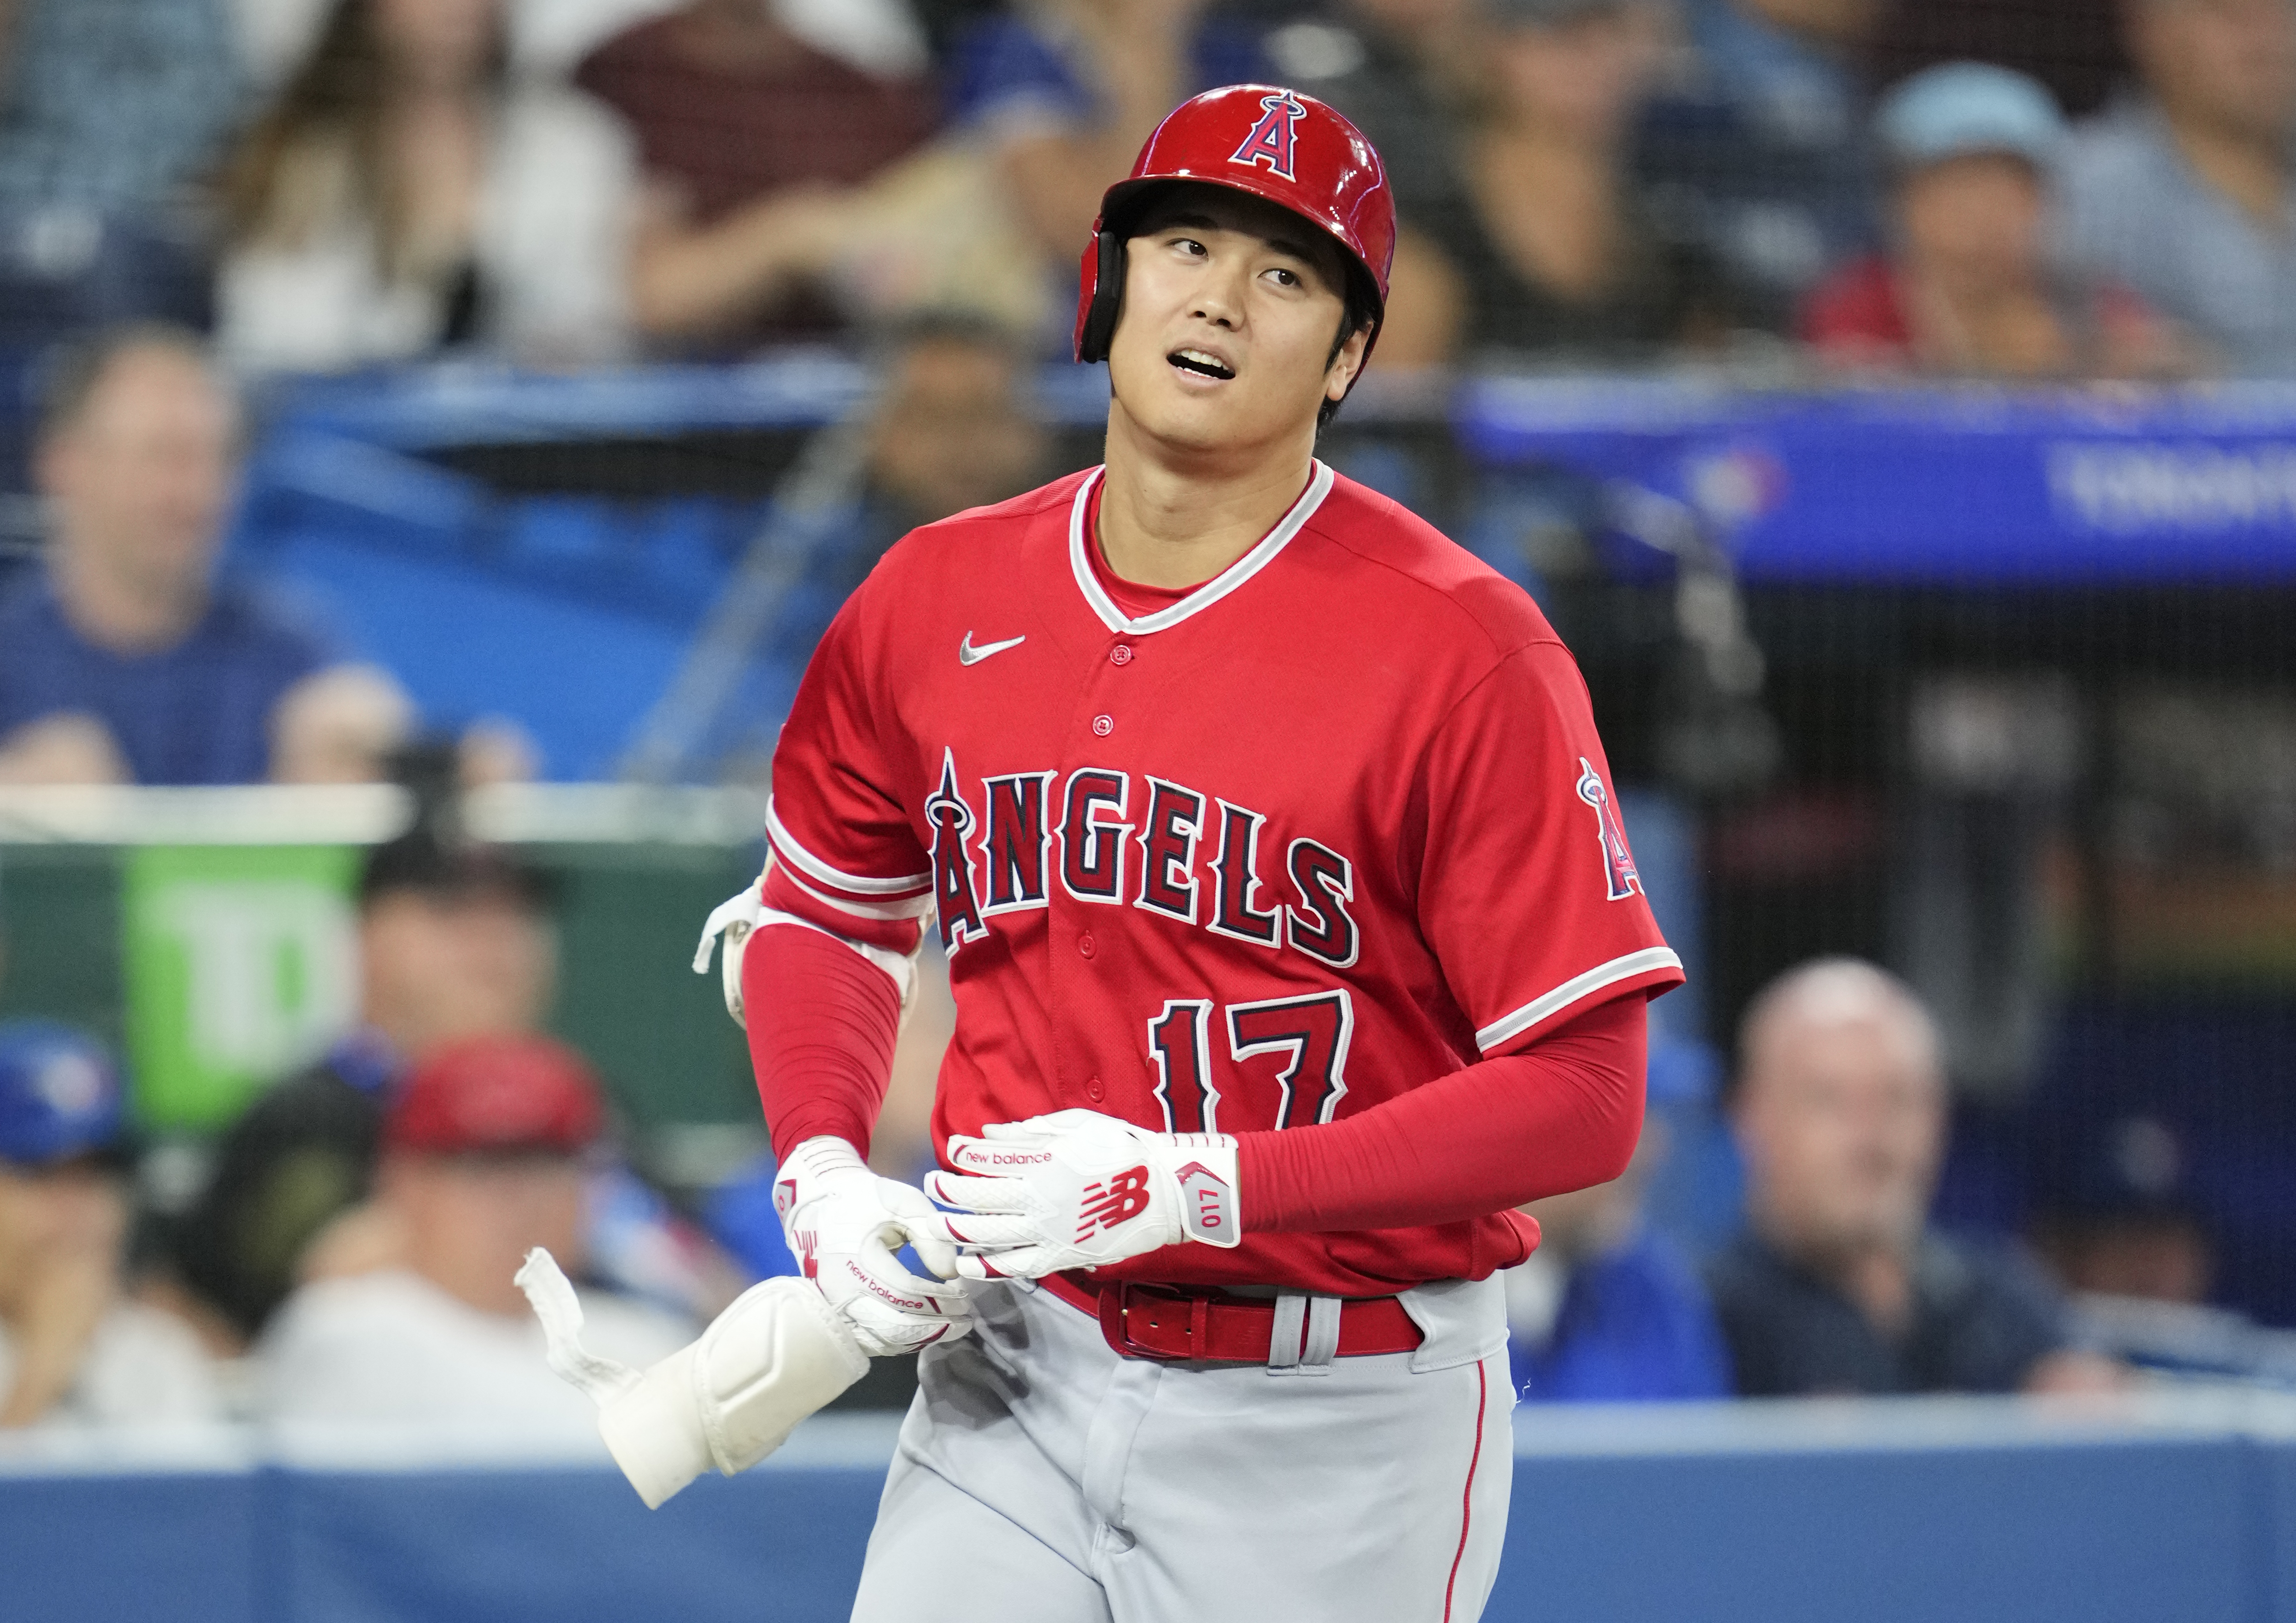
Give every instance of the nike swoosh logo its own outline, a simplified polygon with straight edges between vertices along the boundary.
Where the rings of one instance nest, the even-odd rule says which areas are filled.
[[[1025,635],[1001,641],[976,646],[972,643],[972,635],[969,630],[960,643],[959,657],[962,664],[969,667],[1000,652],[1021,644],[1026,640]]]

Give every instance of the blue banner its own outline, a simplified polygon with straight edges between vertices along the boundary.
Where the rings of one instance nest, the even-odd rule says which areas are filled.
[[[1751,581],[1929,586],[2008,585],[2087,586],[2296,580],[2296,388],[2259,384],[2163,390],[1935,389],[1762,394],[1656,380],[1489,379],[1465,388],[1456,422],[1471,453],[1491,467],[1551,465],[1679,501],[1699,514]]]

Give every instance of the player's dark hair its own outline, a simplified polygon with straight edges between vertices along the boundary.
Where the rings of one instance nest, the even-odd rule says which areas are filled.
[[[1365,277],[1351,265],[1345,283],[1343,311],[1326,364],[1326,372],[1336,362],[1348,343],[1357,332],[1375,327],[1380,320],[1380,306],[1375,291],[1367,285]],[[1321,404],[1317,416],[1318,431],[1329,425],[1342,402],[1326,398]]]

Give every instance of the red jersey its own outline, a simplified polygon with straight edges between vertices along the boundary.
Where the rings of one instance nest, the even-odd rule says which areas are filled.
[[[768,831],[776,865],[832,909],[878,919],[937,914],[958,1013],[933,1112],[936,1140],[1065,1108],[1090,1108],[1159,1131],[1312,1130],[1535,1037],[1601,1000],[1665,991],[1683,976],[1644,903],[1578,668],[1529,596],[1400,506],[1316,463],[1302,497],[1258,545],[1221,575],[1154,613],[1131,619],[1099,581],[1089,520],[1098,469],[915,531],[890,551],[840,613],[810,664],[777,749]],[[1180,1245],[1102,1271],[1112,1277],[1376,1295],[1443,1278],[1478,1278],[1526,1257],[1534,1230],[1513,1215],[1374,1233],[1250,1233],[1235,1250]]]

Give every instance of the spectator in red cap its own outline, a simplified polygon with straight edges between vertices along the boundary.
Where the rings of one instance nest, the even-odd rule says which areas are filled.
[[[529,1248],[545,1245],[578,1278],[583,1270],[586,1160],[604,1138],[605,1117],[600,1085],[581,1056],[554,1040],[529,1036],[477,1037],[441,1046],[414,1067],[385,1117],[376,1200],[400,1230],[402,1266],[305,1285],[291,1299],[258,1348],[266,1409],[278,1420],[451,1422],[471,1445],[586,1439],[595,1435],[590,1405],[548,1372],[541,1332],[512,1278]],[[648,1365],[690,1340],[693,1327],[660,1310],[591,1291],[583,1301],[590,1345],[633,1365]]]
[[[543,879],[497,850],[445,839],[426,824],[369,853],[359,884],[360,1024],[306,1070],[275,1085],[234,1123],[218,1144],[211,1181],[165,1237],[168,1264],[181,1284],[229,1340],[251,1343],[297,1283],[316,1275],[353,1273],[395,1258],[396,1230],[366,1220],[387,1100],[414,1064],[460,1038],[537,1029],[554,992],[555,944]]]

